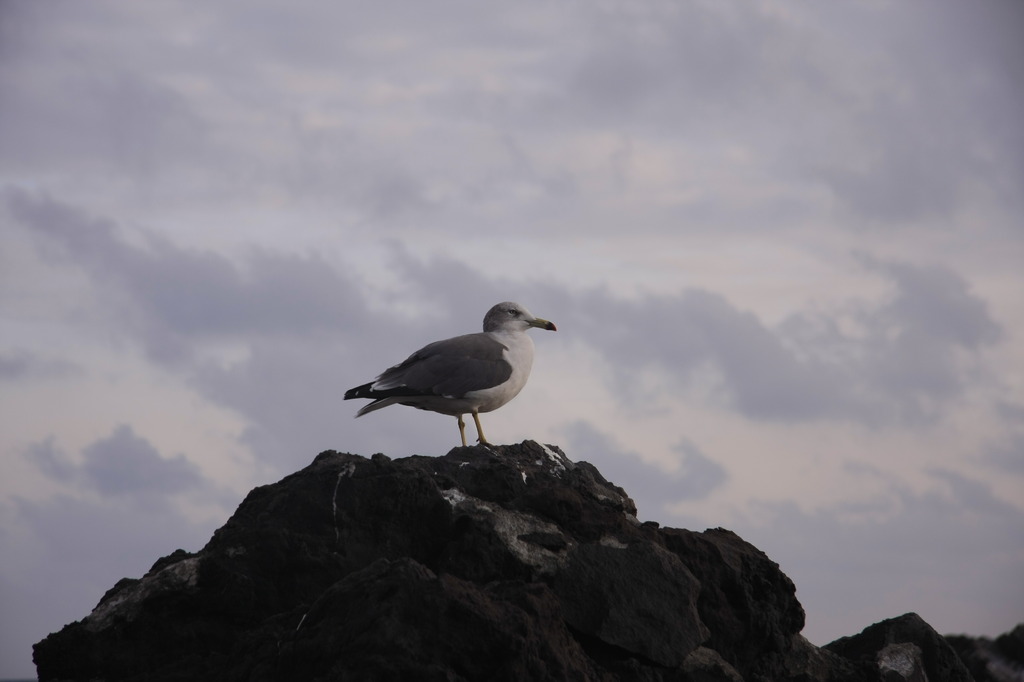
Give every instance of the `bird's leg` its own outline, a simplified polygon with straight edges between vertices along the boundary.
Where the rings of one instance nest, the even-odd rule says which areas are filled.
[[[461,414],[457,415],[457,420],[460,432],[463,447],[465,447],[467,444],[465,436],[465,424],[463,418]]]
[[[479,418],[478,414],[475,410],[472,413],[478,434],[478,442],[482,444],[489,444],[484,435]]]

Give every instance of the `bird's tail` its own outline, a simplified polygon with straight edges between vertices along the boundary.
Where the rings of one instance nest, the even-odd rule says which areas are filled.
[[[386,398],[379,398],[361,408],[357,413],[356,417],[362,416],[368,413],[388,406],[397,403],[399,399],[396,397],[388,397]]]
[[[368,383],[348,390],[344,395],[345,400],[357,398],[372,398],[377,397],[373,395],[372,388],[373,382]]]
[[[344,394],[344,399],[368,398],[374,401],[364,406],[357,412],[356,417],[362,416],[368,413],[388,406],[397,403],[399,399],[398,397],[382,396],[373,388],[374,381],[366,384],[350,389]]]

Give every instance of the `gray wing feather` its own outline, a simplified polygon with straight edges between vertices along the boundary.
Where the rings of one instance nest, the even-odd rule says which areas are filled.
[[[512,374],[511,365],[502,357],[505,346],[486,334],[476,333],[431,343],[413,354],[403,362],[383,372],[372,385],[374,393],[396,395],[434,395],[461,397],[471,391],[484,389],[504,383]]]

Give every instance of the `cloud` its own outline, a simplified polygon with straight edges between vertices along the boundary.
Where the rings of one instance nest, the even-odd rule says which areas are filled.
[[[172,496],[180,493],[208,490],[212,492],[197,466],[180,454],[168,458],[163,456],[148,440],[137,435],[131,426],[121,424],[108,436],[95,441],[82,449],[80,461],[75,461],[57,447],[52,437],[29,446],[25,454],[37,469],[55,481],[85,488],[104,496],[140,495],[152,500],[154,496]]]
[[[882,393],[893,398],[897,408],[910,415],[935,416],[942,405],[963,395],[973,369],[977,367],[977,352],[984,347],[994,345],[1002,336],[1002,328],[992,318],[984,301],[971,292],[967,282],[950,269],[938,266],[921,267],[898,263],[882,263],[868,258],[866,265],[888,277],[896,286],[895,294],[883,305],[862,318],[867,331],[865,372]]]
[[[402,307],[367,307],[358,328],[338,330],[331,334],[307,334],[298,325],[292,335],[251,335],[246,340],[248,351],[245,358],[226,366],[207,363],[193,373],[192,384],[206,397],[243,415],[249,423],[242,440],[263,462],[274,462],[277,467],[301,464],[310,452],[337,446],[356,452],[386,452],[393,456],[420,451],[425,443],[453,443],[454,420],[401,407],[403,430],[382,432],[365,423],[353,424],[354,405],[340,402],[345,389],[367,381],[430,341],[479,330],[484,313],[498,300],[544,301],[536,285],[490,280],[472,267],[448,259],[420,261],[402,248],[392,249],[388,266],[396,280]],[[552,315],[534,306],[537,315]],[[377,420],[380,415],[369,415],[365,420]]]
[[[44,196],[9,188],[4,194],[13,216],[40,239],[40,249],[88,272],[96,284],[107,291],[107,307],[116,311],[124,328],[137,335],[152,358],[169,365],[187,359],[195,341],[258,335],[300,335],[325,331],[340,333],[365,325],[366,314],[355,283],[316,255],[303,257],[258,250],[251,253],[246,269],[214,251],[180,248],[154,232],[142,232],[143,246],[128,242],[114,221],[92,218],[79,209]]]
[[[966,281],[948,268],[891,263],[871,266],[894,284],[894,294],[882,302],[858,301],[845,307],[858,311],[853,316],[843,310],[795,313],[776,327],[768,327],[753,313],[741,310],[719,294],[694,288],[677,294],[621,300],[602,292],[587,292],[575,298],[568,313],[569,321],[604,354],[614,377],[614,394],[627,405],[658,398],[643,377],[646,372],[658,377],[657,389],[666,396],[685,397],[704,384],[702,395],[753,419],[796,422],[835,418],[867,423],[915,422],[936,417],[963,396],[981,361],[979,351],[1001,339],[1001,328],[989,314],[985,302],[971,292]]]
[[[105,592],[121,577],[141,577],[157,559],[179,548],[197,552],[240,500],[237,494],[204,477],[197,466],[181,455],[166,457],[131,427],[123,424],[85,447],[75,457],[59,449],[53,436],[32,444],[21,453],[52,485],[50,494],[42,499],[30,484],[21,492],[0,499],[0,541],[6,547],[17,547],[19,551],[7,553],[0,588],[6,607],[0,617],[0,658],[10,666],[28,665],[32,644],[91,611]]]
[[[617,395],[632,402],[650,399],[646,393],[635,394],[632,389],[637,373],[649,370],[666,377],[662,389],[677,396],[685,394],[709,369],[717,378],[709,396],[734,407],[746,415],[757,418],[812,418],[837,412],[842,395],[834,391],[836,372],[828,367],[814,367],[802,361],[786,348],[781,339],[749,312],[739,310],[719,294],[698,289],[689,289],[677,295],[647,297],[633,301],[620,301],[599,293],[584,296],[580,306],[575,310],[576,322],[606,355],[615,375]]]
[[[156,361],[190,367],[196,385],[209,396],[253,417],[254,395],[277,395],[292,377],[307,376],[329,396],[324,377],[368,379],[418,347],[411,339],[426,341],[453,335],[466,310],[485,311],[494,301],[522,296],[522,300],[545,301],[582,340],[602,353],[611,371],[613,396],[624,404],[697,394],[752,419],[793,422],[838,419],[867,423],[912,423],[936,418],[964,395],[983,350],[999,341],[1003,331],[965,279],[946,266],[919,266],[858,254],[863,268],[891,282],[892,292],[881,301],[850,301],[833,310],[798,312],[773,328],[714,292],[692,287],[676,294],[621,299],[600,288],[575,292],[539,281],[490,279],[475,268],[448,258],[415,259],[403,248],[392,249],[391,276],[418,305],[419,316],[395,316],[388,310],[371,311],[359,282],[317,256],[302,257],[254,251],[243,268],[215,252],[183,249],[147,232],[142,247],[127,242],[113,222],[89,218],[68,205],[13,189],[6,195],[14,216],[68,259],[85,269],[119,307],[122,323]],[[246,349],[249,359],[227,370],[204,362],[194,354],[197,344],[219,338],[233,339]],[[379,341],[372,354],[359,359],[380,364],[369,371],[357,369],[350,333],[358,328]],[[257,424],[274,423],[273,410],[260,409]]]
[[[1024,476],[1024,405],[1007,401],[1000,401],[996,407],[996,413],[1001,423],[1007,425],[1004,433],[993,435],[992,442],[987,445],[984,453],[985,461],[1007,474]]]
[[[92,183],[91,173],[127,172],[135,177],[164,175],[169,169],[181,170],[180,163],[186,158],[211,160],[209,126],[182,95],[159,79],[146,78],[129,64],[106,62],[103,49],[85,47],[81,39],[97,34],[96,14],[72,9],[67,14],[25,5],[3,7],[5,45],[9,45],[0,74],[0,84],[6,114],[19,124],[0,129],[0,168],[37,171],[56,164],[85,174],[83,181]],[[100,11],[111,23],[125,25],[124,18]],[[94,68],[102,62],[107,68]]]
[[[986,303],[971,291],[968,282],[948,267],[935,265],[921,266],[889,261],[864,256],[860,259],[868,269],[881,273],[891,279],[897,286],[896,295],[874,315],[878,324],[897,329],[897,335],[911,337],[914,342],[930,341],[934,344],[958,346],[967,350],[973,350],[1000,340],[1001,328],[991,319]]]
[[[72,482],[81,473],[77,465],[62,451],[57,447],[54,436],[50,436],[42,441],[30,444],[26,450],[25,455],[34,466],[49,479],[62,483]]]
[[[608,117],[623,125],[653,124],[665,130],[678,130],[681,124],[708,129],[734,120],[749,110],[771,108],[786,89],[779,81],[794,85],[816,70],[805,52],[813,46],[798,25],[788,22],[783,15],[752,7],[742,13],[721,5],[689,5],[622,5],[601,7],[583,22],[583,38],[576,67],[567,83],[568,99],[589,110],[591,116]]]
[[[723,467],[703,454],[701,450],[692,442],[685,438],[673,447],[673,451],[682,455],[680,462],[680,470],[674,478],[678,479],[679,485],[674,488],[674,496],[677,501],[703,499],[727,482],[728,476]]]
[[[406,225],[507,218],[510,207],[531,203],[540,214],[587,210],[587,183],[613,173],[614,152],[596,153],[611,140],[661,152],[629,163],[641,188],[660,170],[671,172],[663,208],[677,218],[659,230],[709,223],[750,232],[788,224],[811,209],[829,213],[821,187],[859,218],[832,223],[857,232],[874,219],[886,225],[916,217],[945,217],[981,191],[997,189],[1009,201],[1024,174],[1024,159],[1013,152],[1022,100],[1006,90],[1019,49],[1006,33],[1007,18],[990,8],[968,15],[947,4],[920,35],[905,29],[919,18],[897,8],[885,8],[900,20],[878,31],[878,8],[827,8],[789,14],[767,5],[595,6],[587,11],[530,5],[492,13],[458,2],[446,5],[461,21],[405,6],[399,15],[376,8],[302,6],[286,10],[255,2],[242,21],[223,8],[153,9],[144,14],[109,9],[8,11],[14,64],[3,83],[14,124],[0,141],[12,170],[58,164],[120,174],[128,201],[144,196],[224,202],[285,201],[299,208],[321,203],[357,222]],[[993,46],[996,57],[953,35],[966,26]],[[740,176],[752,191],[738,198],[734,185]],[[649,193],[635,197],[655,213]],[[126,51],[138,62],[118,63]],[[870,24],[870,50],[863,42]]]
[[[911,5],[891,5],[885,8],[886,19],[881,22],[878,7],[839,5],[819,6],[801,17],[808,31],[817,34],[818,64],[828,61],[831,78],[824,84],[823,96],[807,102],[799,154],[794,155],[798,175],[829,188],[852,220],[839,220],[847,230],[889,229],[914,225],[929,230],[946,230],[950,218],[988,194],[1020,206],[1009,190],[1024,181],[1023,134],[1012,122],[1024,114],[1024,99],[1009,86],[1018,75],[1024,54],[1012,35],[1024,16],[1014,3],[988,3],[969,10],[955,2],[941,2],[927,19],[927,30],[907,30],[921,24],[922,17]]]
[[[196,487],[203,481],[197,467],[180,454],[165,459],[147,440],[136,435],[129,425],[120,425],[111,435],[88,446],[83,451],[83,471],[99,493],[104,495],[133,494],[173,494]]]
[[[913,423],[935,419],[965,396],[970,386],[977,387],[995,378],[979,372],[983,366],[983,351],[1005,338],[1002,326],[990,314],[987,302],[972,291],[968,281],[948,267],[935,265],[920,266],[861,255],[857,257],[868,272],[877,273],[891,284],[891,291],[880,301],[852,301],[829,312],[799,312],[779,324],[779,333],[810,366],[811,371],[833,368],[832,376],[842,380],[831,387],[845,399],[846,411],[837,415],[863,420],[867,423]]]
[[[989,447],[986,453],[986,462],[1009,474],[1024,477],[1024,431],[1018,431],[1005,437],[999,442]]]
[[[191,383],[203,396],[244,416],[247,425],[240,439],[262,464],[271,464],[274,470],[283,472],[304,464],[311,453],[337,446],[358,451],[358,446],[381,447],[341,437],[348,429],[353,412],[343,407],[341,400],[346,389],[384,369],[386,364],[374,370],[360,372],[358,359],[354,352],[318,339],[252,339],[245,359],[227,366],[208,365],[194,373]]]
[[[96,288],[102,309],[113,318],[113,334],[140,346],[152,362],[177,372],[205,398],[242,414],[248,423],[242,440],[261,461],[283,467],[300,464],[309,454],[335,444],[343,390],[369,379],[429,341],[469,331],[466,318],[479,320],[494,301],[512,298],[503,282],[491,282],[472,268],[449,260],[423,264],[399,247],[391,250],[391,276],[414,304],[401,313],[389,307],[370,309],[363,284],[318,256],[298,256],[253,249],[240,264],[213,251],[181,248],[150,232],[141,231],[133,241],[115,221],[91,217],[78,208],[43,196],[9,188],[4,195],[15,218],[35,236],[40,251],[63,266],[84,270]],[[225,342],[237,348],[229,360],[207,350]],[[357,439],[346,447],[358,447]]]
[[[996,622],[1007,631],[1018,622],[1024,605],[1024,592],[1017,587],[1022,566],[1019,548],[1024,540],[1024,511],[996,497],[987,482],[938,467],[929,470],[925,489],[917,491],[900,479],[889,479],[884,499],[804,511],[797,502],[765,502],[753,504],[750,517],[732,528],[771,556],[798,586],[798,596],[808,614],[807,634],[817,645],[850,633],[850,622],[865,624],[913,610],[918,612],[940,632],[978,632]],[[938,585],[947,585],[940,600],[935,594]],[[856,485],[857,475],[851,470],[851,485]],[[865,470],[860,476],[878,476]]]
[[[49,359],[27,350],[21,349],[13,349],[9,351],[0,350],[0,382],[9,382],[49,378],[54,379],[80,373],[82,369],[73,363],[62,359]]]
[[[723,467],[703,454],[696,445],[684,437],[672,448],[677,457],[678,469],[670,471],[645,461],[641,454],[624,448],[617,443],[615,438],[582,419],[563,426],[559,429],[565,440],[564,448],[575,460],[588,462],[597,467],[608,480],[626,490],[628,494],[638,496],[635,500],[642,507],[637,511],[642,519],[661,519],[669,507],[682,501],[703,500],[727,482],[728,476]]]
[[[87,499],[75,494],[61,494],[45,501],[33,501],[16,497],[0,501],[0,539],[5,547],[17,547],[17,551],[6,553],[0,587],[5,606],[0,616],[0,657],[5,663],[5,675],[30,677],[32,644],[89,613],[107,590],[123,577],[140,578],[157,559],[179,548],[198,552],[226,517],[227,508],[219,520],[198,522],[158,498],[147,497],[147,503],[125,506],[123,496]]]

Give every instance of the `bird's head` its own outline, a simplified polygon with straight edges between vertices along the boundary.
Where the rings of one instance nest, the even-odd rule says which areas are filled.
[[[502,302],[492,307],[485,316],[483,326],[485,332],[504,330],[524,330],[533,327],[552,331],[556,331],[556,326],[550,321],[534,316],[523,306],[514,302]]]

